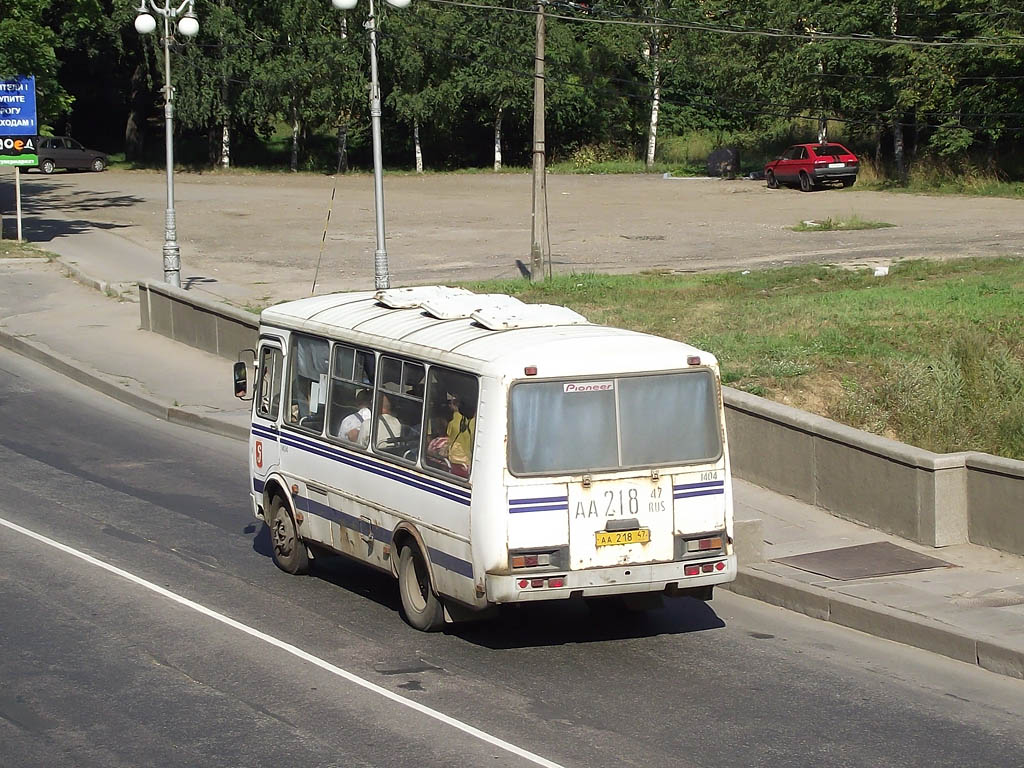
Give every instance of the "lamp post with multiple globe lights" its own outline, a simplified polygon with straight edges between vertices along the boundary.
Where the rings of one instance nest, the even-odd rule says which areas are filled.
[[[170,52],[171,22],[182,36],[190,38],[198,34],[199,26],[194,10],[194,0],[186,0],[176,7],[168,0],[164,0],[164,6],[157,5],[155,0],[141,0],[134,26],[141,35],[150,34],[156,29],[157,23],[153,13],[163,17],[164,83],[164,96],[167,204],[165,215],[165,242],[163,248],[164,280],[176,287],[180,287],[180,252],[176,235],[176,216],[174,206],[173,159],[173,88],[171,83]]]
[[[386,248],[383,201],[381,130],[381,103],[378,76],[376,45],[376,23],[374,9],[374,0],[369,0],[369,14],[365,26],[369,34],[369,42],[371,73],[370,94],[369,98],[372,130],[376,232],[376,247],[374,259],[374,268],[375,288],[379,290],[390,288],[390,278]],[[358,0],[331,0],[333,6],[340,10],[350,10],[356,7]],[[387,0],[388,4],[398,8],[406,8],[412,0]]]

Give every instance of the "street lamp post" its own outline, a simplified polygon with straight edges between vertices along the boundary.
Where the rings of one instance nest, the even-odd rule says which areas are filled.
[[[382,171],[381,124],[381,107],[376,48],[376,25],[374,9],[374,0],[369,0],[369,14],[365,27],[368,31],[371,73],[371,79],[369,100],[371,119],[374,172],[375,217],[376,221],[376,248],[374,258],[374,272],[375,288],[379,290],[390,288],[390,278],[386,248],[385,234]],[[334,7],[340,10],[350,10],[356,7],[358,0],[331,0]],[[398,8],[407,7],[412,0],[387,0],[388,4]]]
[[[176,31],[189,38],[198,34],[199,24],[194,12],[194,0],[185,0],[175,8],[169,0],[164,0],[164,5],[159,7],[154,0],[140,0],[134,27],[141,34],[151,34],[156,28],[156,21],[152,13],[162,16],[164,29],[163,46],[164,55],[165,137],[167,202],[165,213],[165,242],[163,248],[164,280],[175,287],[180,287],[180,273],[181,269],[180,254],[176,233],[176,217],[174,205],[173,156],[173,102],[174,94],[171,82],[170,59],[171,22],[175,23]]]

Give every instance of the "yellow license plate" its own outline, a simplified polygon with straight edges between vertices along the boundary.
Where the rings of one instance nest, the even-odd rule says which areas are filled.
[[[639,528],[639,529],[616,531],[596,531],[596,547],[616,545],[644,543],[650,542],[650,530],[646,528]]]

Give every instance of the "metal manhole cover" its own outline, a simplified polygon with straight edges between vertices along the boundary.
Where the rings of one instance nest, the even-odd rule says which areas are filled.
[[[839,548],[775,559],[779,563],[837,580],[849,580],[904,573],[943,567],[954,567],[951,563],[912,551],[888,542],[877,542],[868,544]]]

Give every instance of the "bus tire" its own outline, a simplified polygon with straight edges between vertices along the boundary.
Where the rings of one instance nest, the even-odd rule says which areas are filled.
[[[270,532],[272,555],[275,564],[282,570],[290,574],[299,575],[308,573],[309,561],[305,545],[299,536],[288,505],[280,496],[276,496],[272,501],[268,524]]]
[[[418,551],[413,546],[404,546],[400,552],[398,572],[399,590],[405,619],[413,628],[426,632],[437,631],[444,623],[443,607],[440,600],[431,588],[429,575],[425,561]]]

